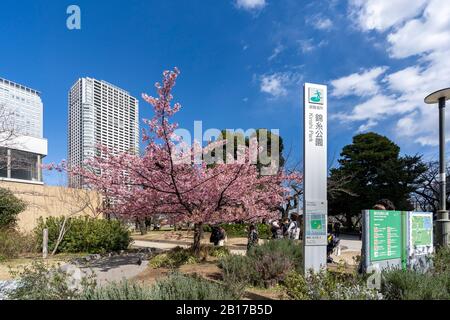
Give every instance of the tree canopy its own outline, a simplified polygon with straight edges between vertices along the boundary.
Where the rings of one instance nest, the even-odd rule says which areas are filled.
[[[15,226],[17,219],[17,215],[24,210],[25,210],[26,206],[25,202],[19,199],[8,189],[0,188],[0,229],[5,228],[11,228]]]
[[[354,136],[352,143],[344,147],[338,161],[339,167],[331,169],[330,181],[345,181],[341,188],[350,191],[340,193],[339,196],[331,197],[329,204],[330,215],[345,215],[346,225],[350,228],[354,227],[353,217],[358,217],[362,210],[372,208],[377,201],[384,198],[391,200],[398,210],[411,210],[412,206],[409,195],[416,190],[422,174],[427,170],[419,155],[411,156],[400,156],[400,148],[387,137],[371,132]]]

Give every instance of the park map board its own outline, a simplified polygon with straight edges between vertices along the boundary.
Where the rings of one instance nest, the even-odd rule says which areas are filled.
[[[402,212],[398,211],[392,211],[370,210],[370,224],[371,228],[370,237],[370,257],[372,261],[388,260],[401,258],[402,254]]]
[[[413,247],[426,246],[432,246],[433,242],[432,227],[432,216],[420,215],[419,214],[411,217],[412,221],[411,222],[411,239]]]

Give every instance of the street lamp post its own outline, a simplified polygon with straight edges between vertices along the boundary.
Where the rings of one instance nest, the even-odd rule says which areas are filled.
[[[445,149],[445,112],[446,100],[450,100],[450,88],[446,88],[435,92],[427,96],[424,101],[428,104],[434,104],[438,103],[439,109],[439,150],[440,172],[439,176],[440,186],[440,196],[438,218],[436,221],[436,226],[438,245],[443,246],[449,246],[450,226],[449,213],[446,208],[446,172]]]

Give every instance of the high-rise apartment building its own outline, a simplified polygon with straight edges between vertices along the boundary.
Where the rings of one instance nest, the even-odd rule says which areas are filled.
[[[85,160],[96,155],[98,145],[105,146],[116,153],[129,152],[137,154],[139,150],[139,109],[138,100],[132,96],[128,92],[109,83],[91,78],[81,78],[71,87],[68,98],[68,165],[74,167],[80,167]],[[82,181],[78,178],[69,178],[69,185],[73,187],[82,187]]]
[[[43,183],[41,166],[42,160],[47,154],[48,144],[47,140],[43,138],[43,104],[41,98],[41,93],[35,90],[14,82],[0,78],[0,180],[14,181],[39,184]]]

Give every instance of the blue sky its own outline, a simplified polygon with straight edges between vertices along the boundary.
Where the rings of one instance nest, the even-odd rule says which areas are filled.
[[[337,157],[343,145],[348,144],[355,133],[371,130],[386,135],[402,147],[402,151],[409,154],[422,153],[430,160],[437,154],[437,110],[422,103],[427,93],[450,85],[450,2],[445,0],[347,0],[309,0],[202,0],[180,1],[122,0],[98,1],[2,0],[0,15],[0,33],[3,39],[0,54],[0,76],[40,90],[44,104],[44,136],[49,140],[49,153],[45,162],[57,162],[66,158],[67,138],[67,91],[79,77],[87,76],[108,81],[129,91],[141,101],[141,118],[151,117],[151,108],[140,99],[141,93],[154,94],[153,84],[160,79],[163,70],[177,66],[182,71],[174,95],[183,107],[176,119],[183,128],[192,129],[194,120],[202,120],[204,128],[279,128],[293,164],[302,158],[302,120],[301,103],[303,82],[323,83],[329,85],[329,160]],[[81,30],[68,30],[66,26],[66,9],[73,3],[81,8]],[[431,19],[431,11],[440,13]],[[47,183],[54,183],[54,179],[48,178]]]

